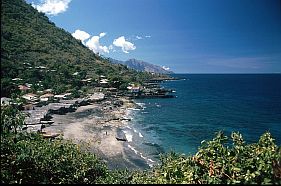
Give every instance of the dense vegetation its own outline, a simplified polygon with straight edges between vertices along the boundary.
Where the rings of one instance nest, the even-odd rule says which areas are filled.
[[[33,91],[41,90],[50,88],[54,88],[56,93],[61,93],[70,89],[80,90],[84,87],[88,88],[96,85],[99,76],[104,75],[115,88],[125,88],[129,82],[139,82],[152,77],[152,74],[139,72],[129,69],[123,65],[109,63],[107,59],[101,57],[95,54],[81,43],[80,41],[75,39],[71,34],[64,30],[55,26],[43,13],[40,13],[23,0],[3,0],[1,8],[1,92],[2,96],[10,97],[11,93],[15,93],[17,85],[27,83],[32,84]],[[92,78],[92,83],[88,84],[82,83],[81,80]],[[13,77],[23,79],[18,81],[12,81]]]
[[[264,133],[260,138],[258,142],[253,144],[246,144],[243,139],[241,134],[233,132],[231,136],[233,144],[230,146],[225,145],[228,141],[227,136],[224,136],[222,132],[218,132],[213,140],[209,141],[204,141],[198,151],[194,156],[188,156],[172,153],[168,154],[161,159],[161,165],[155,167],[153,171],[147,174],[142,173],[134,177],[133,181],[140,183],[182,183],[205,184],[264,184],[281,183],[281,172],[280,168],[281,158],[281,149],[274,144],[274,140],[268,132]]]
[[[23,124],[23,117],[21,112],[14,106],[3,106],[1,110],[1,179],[2,183],[193,183],[197,183],[254,184],[281,184],[281,149],[275,145],[274,140],[268,132],[262,135],[257,143],[250,144],[246,144],[243,139],[241,134],[237,133],[231,133],[232,144],[227,145],[228,139],[222,132],[218,132],[213,140],[209,141],[203,141],[196,154],[192,156],[189,156],[172,153],[161,156],[161,164],[155,167],[151,170],[143,171],[133,171],[121,170],[115,171],[109,170],[103,161],[93,154],[89,153],[86,145],[79,145],[60,139],[52,140],[48,139],[44,139],[37,133],[16,132],[16,128],[20,129]]]

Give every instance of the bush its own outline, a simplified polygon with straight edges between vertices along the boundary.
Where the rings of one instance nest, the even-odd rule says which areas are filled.
[[[281,150],[274,144],[274,140],[271,136],[269,132],[264,133],[259,139],[258,143],[250,144],[246,145],[240,133],[233,133],[231,134],[233,145],[230,147],[224,145],[228,142],[228,138],[220,131],[213,140],[207,142],[203,140],[202,145],[194,156],[188,156],[177,154],[172,152],[161,157],[161,165],[155,167],[152,171],[145,173],[140,172],[135,174],[132,183],[181,183],[204,184],[281,184],[280,167],[281,169]]]
[[[72,143],[68,141],[63,141],[59,139],[53,141],[44,139],[36,133],[26,134],[21,133],[18,137],[16,143],[11,140],[10,136],[6,136],[1,142],[1,169],[2,183],[77,183],[95,183],[98,178],[106,175],[108,170],[103,162],[102,162],[93,154],[81,150],[81,146]]]

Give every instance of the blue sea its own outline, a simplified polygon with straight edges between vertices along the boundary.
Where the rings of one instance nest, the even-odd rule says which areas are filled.
[[[195,154],[200,146],[202,140],[210,140],[215,136],[215,132],[222,131],[230,137],[231,131],[239,131],[247,143],[252,143],[257,142],[259,138],[264,132],[269,131],[275,140],[276,143],[279,147],[281,143],[281,74],[176,74],[172,76],[181,78],[181,80],[169,81],[165,81],[160,86],[175,90],[174,94],[176,98],[144,99],[138,99],[134,101],[143,108],[130,110],[130,117],[133,118],[129,125],[122,129],[129,138],[128,147],[135,153],[143,158],[150,165],[156,164],[159,160],[159,154],[162,153],[172,151],[189,155]]]

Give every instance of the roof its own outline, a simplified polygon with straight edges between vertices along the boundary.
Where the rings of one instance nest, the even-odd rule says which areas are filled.
[[[15,78],[11,80],[15,81],[22,80],[24,79],[18,78]]]
[[[45,94],[40,96],[40,98],[45,98],[54,97],[54,94],[48,93]]]
[[[48,97],[40,97],[40,100],[43,101],[48,101]]]
[[[66,96],[64,95],[54,95],[55,98],[64,98]]]
[[[11,98],[3,97],[1,97],[1,105],[4,104],[2,105],[9,104],[10,104],[11,100]]]
[[[91,78],[87,78],[89,79],[85,79],[81,80],[82,82],[91,81],[93,79]]]
[[[104,84],[108,83],[108,79],[104,79],[100,80],[100,83],[103,84],[104,82]]]
[[[20,85],[17,87],[21,90],[29,90],[30,88],[24,85]]]
[[[52,89],[44,89],[46,90],[42,90],[45,92],[52,92]]]
[[[29,93],[24,95],[21,97],[28,100],[32,100],[30,101],[34,100],[33,101],[38,99],[38,97],[37,99],[38,95],[31,93]]]

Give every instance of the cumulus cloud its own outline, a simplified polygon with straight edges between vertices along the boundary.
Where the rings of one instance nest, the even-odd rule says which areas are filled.
[[[109,53],[109,50],[113,49],[112,44],[111,47],[103,46],[100,43],[100,38],[104,37],[107,34],[104,32],[101,33],[97,36],[95,36],[91,37],[91,35],[84,31],[77,29],[73,34],[72,32],[72,36],[77,39],[82,41],[82,43],[95,53],[97,54],[100,53]]]
[[[45,14],[52,15],[56,15],[58,14],[66,11],[68,7],[68,4],[72,1],[70,0],[43,0],[41,4],[37,5],[36,6],[33,2],[32,5],[32,6],[38,10],[40,12],[47,13]]]
[[[77,39],[82,41],[83,44],[85,44],[85,40],[89,39],[90,38],[90,34],[86,33],[88,32],[82,31],[78,29],[79,30],[77,30],[73,33],[72,34],[73,37]]]
[[[85,45],[95,53],[109,53],[109,50],[107,46],[102,46],[99,41],[101,37],[103,37],[107,34],[103,33],[100,33],[99,36],[94,36],[90,39],[87,41]]]
[[[102,38],[107,35],[106,34],[105,32],[101,32],[100,34],[96,36],[92,36],[88,33],[84,31],[78,29],[71,35],[75,38],[82,41],[83,44],[95,53],[98,54],[100,54],[112,52],[116,52],[116,47],[121,47],[123,52],[125,53],[129,53],[130,50],[135,50],[136,48],[136,46],[132,43],[127,40],[126,40],[124,36],[122,36],[114,40],[112,44],[108,46],[105,46],[101,45],[100,40]],[[136,37],[140,37],[139,39],[143,37],[139,36],[136,36]]]
[[[130,53],[127,51],[131,50],[135,50],[136,49],[136,45],[135,47],[134,44],[128,41],[127,42],[124,36],[122,36],[118,38],[113,41],[113,45],[115,45],[117,47],[121,47],[123,52],[126,53]]]
[[[149,35],[144,36],[147,38],[151,38],[151,36]]]
[[[103,32],[99,34],[99,36],[100,38],[105,36],[107,34]]]

